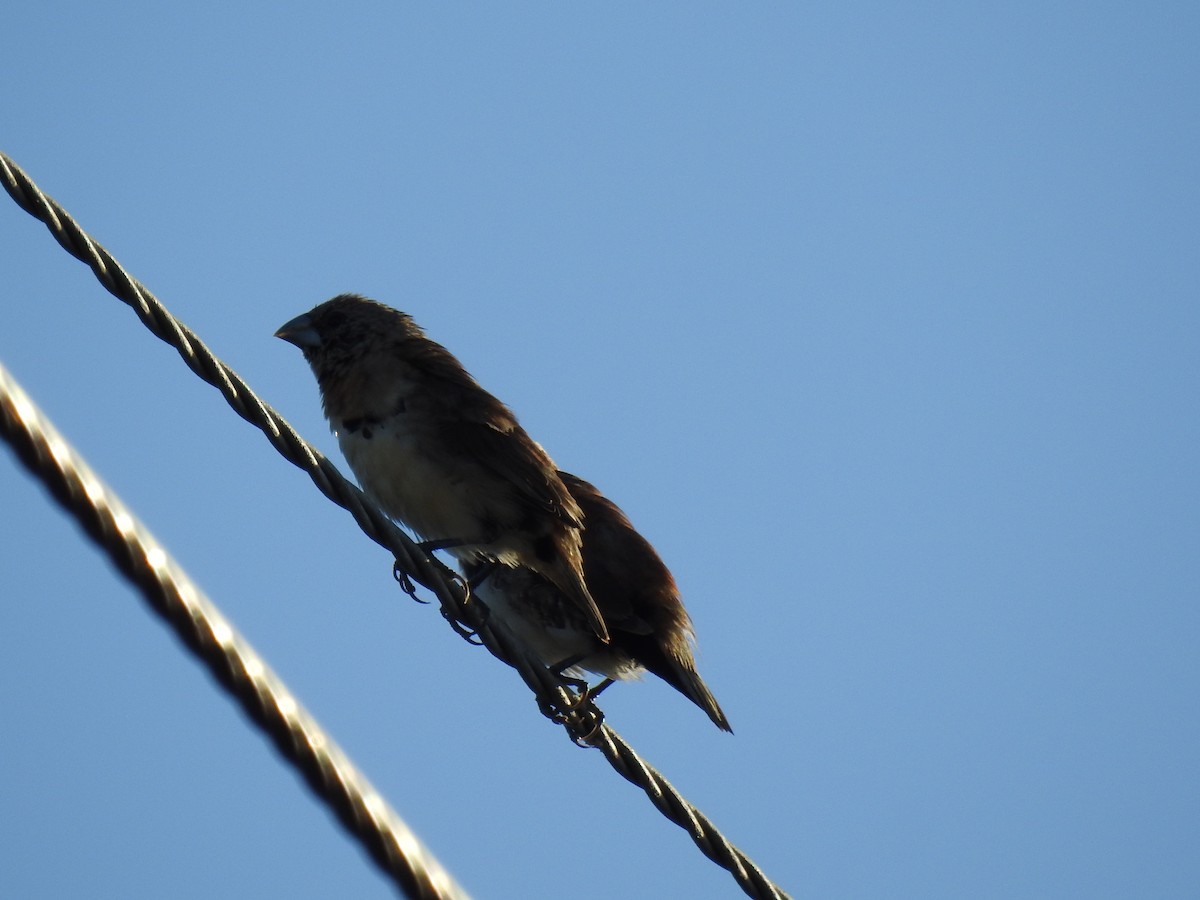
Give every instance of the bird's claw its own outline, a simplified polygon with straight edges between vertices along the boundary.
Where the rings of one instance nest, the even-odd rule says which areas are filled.
[[[539,709],[551,721],[564,727],[572,741],[583,748],[593,746],[595,737],[604,720],[604,714],[591,701],[591,693],[586,682],[579,679],[562,678],[563,684],[556,697],[541,694],[536,697]]]
[[[398,560],[393,563],[393,578],[397,581],[403,592],[407,594],[412,600],[425,605],[427,605],[432,601],[420,599],[416,594],[416,586],[408,574],[401,566]]]
[[[451,628],[462,638],[470,644],[477,646],[483,646],[483,641],[479,634],[478,630],[471,628],[453,615],[443,610],[443,616],[447,621]]]
[[[443,606],[442,613],[454,631],[467,642],[476,646],[483,646],[483,641],[479,634],[479,628],[473,627],[464,622],[458,611],[470,604],[473,599],[472,586],[470,580],[456,572],[451,572],[450,577],[462,587],[463,595],[459,609],[450,610]],[[473,608],[479,617],[479,623],[480,627],[486,623],[489,612],[484,604],[474,604]]]

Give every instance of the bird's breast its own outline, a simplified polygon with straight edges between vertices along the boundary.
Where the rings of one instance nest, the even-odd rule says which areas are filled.
[[[473,540],[482,536],[487,511],[477,491],[471,491],[472,471],[454,463],[454,455],[437,441],[432,428],[424,427],[420,419],[405,413],[397,413],[383,419],[365,419],[337,424],[337,438],[342,451],[363,489],[391,516],[401,521],[426,540],[450,539]]]

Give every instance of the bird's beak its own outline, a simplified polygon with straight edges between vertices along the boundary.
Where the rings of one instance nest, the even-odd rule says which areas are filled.
[[[274,336],[292,344],[303,350],[316,348],[321,345],[320,336],[312,324],[311,317],[307,313],[299,316],[287,322],[275,332]]]

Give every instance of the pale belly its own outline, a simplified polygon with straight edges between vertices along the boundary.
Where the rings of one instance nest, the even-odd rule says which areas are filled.
[[[494,618],[502,620],[520,641],[546,666],[556,666],[568,660],[577,659],[579,663],[563,671],[568,677],[583,678],[584,670],[609,678],[624,680],[639,678],[645,669],[614,646],[604,646],[581,622],[576,626],[557,627],[538,620],[537,611],[527,608],[511,591],[497,585],[508,583],[504,572],[500,571],[485,579],[474,589]],[[562,603],[568,602],[564,596]]]
[[[503,499],[478,469],[466,464],[451,466],[426,452],[414,432],[395,424],[370,426],[371,437],[364,437],[363,431],[338,433],[338,441],[343,453],[364,490],[390,515],[409,527],[424,541],[455,540],[478,542],[486,537],[485,523],[505,519],[497,514],[503,507]],[[507,551],[502,545],[489,544],[487,555],[511,564],[516,562],[517,556]],[[475,556],[469,545],[448,550],[458,556]],[[408,423],[402,419],[392,419],[393,423]]]

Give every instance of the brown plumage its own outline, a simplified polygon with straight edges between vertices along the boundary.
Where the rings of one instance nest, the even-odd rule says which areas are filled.
[[[609,629],[610,643],[600,642],[582,614],[553,584],[527,568],[497,569],[477,587],[477,594],[493,616],[500,617],[546,666],[569,664],[566,671],[581,668],[612,679],[629,679],[648,669],[693,701],[723,730],[732,731],[725,714],[697,672],[691,646],[693,627],[672,575],[650,543],[639,534],[622,511],[591,484],[565,472],[558,473],[581,508],[586,525],[582,539],[584,576]],[[475,563],[463,564],[469,578],[476,570]]]
[[[582,514],[546,452],[523,429],[509,408],[479,385],[448,350],[426,337],[409,315],[360,296],[347,294],[333,298],[285,324],[275,335],[301,348],[317,379],[326,416],[361,487],[389,514],[406,524],[431,545],[444,547],[464,562],[497,561],[505,566],[526,566],[554,584],[602,640],[608,640],[607,628],[584,582],[581,553]]]

